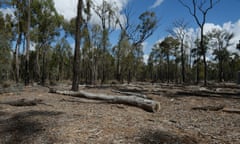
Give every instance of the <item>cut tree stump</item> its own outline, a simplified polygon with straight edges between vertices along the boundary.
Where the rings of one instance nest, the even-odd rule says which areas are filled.
[[[53,89],[51,88],[49,92],[51,93],[55,93],[64,95],[68,95],[70,96],[86,98],[91,99],[102,100],[107,102],[110,103],[125,104],[139,107],[145,110],[150,112],[154,112],[154,113],[159,111],[160,109],[160,104],[159,102],[147,99],[136,96],[119,96],[100,94],[96,94],[83,91],[76,91],[78,92],[70,91],[65,91]]]

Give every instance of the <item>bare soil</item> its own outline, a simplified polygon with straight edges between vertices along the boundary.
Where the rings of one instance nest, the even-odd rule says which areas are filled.
[[[39,86],[23,87],[22,91],[17,91],[0,94],[0,143],[7,144],[22,144],[28,143],[35,144],[44,143],[48,144],[57,143],[71,143],[75,144],[86,143],[123,144],[127,143],[158,144],[213,144],[217,143],[228,144],[238,144],[240,141],[240,114],[236,113],[228,113],[220,110],[216,111],[194,110],[193,107],[210,106],[214,106],[223,105],[228,108],[240,109],[240,99],[236,97],[207,97],[176,95],[171,94],[181,88],[177,88],[168,86],[164,86],[164,91],[162,86],[157,87],[149,84],[148,86],[142,86],[149,91],[145,91],[147,96],[161,103],[161,108],[159,112],[155,113],[149,113],[140,108],[136,107],[119,104],[111,104],[100,101],[83,99],[74,97],[48,93],[48,88]],[[111,87],[105,88],[90,88],[82,87],[81,89],[92,92],[97,93],[114,94]],[[69,86],[58,86],[59,89],[69,89]],[[24,105],[12,105],[22,101]]]

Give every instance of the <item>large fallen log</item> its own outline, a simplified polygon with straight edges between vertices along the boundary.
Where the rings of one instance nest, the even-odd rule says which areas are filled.
[[[68,95],[78,97],[86,98],[91,99],[102,100],[110,103],[125,104],[139,107],[147,111],[152,112],[158,112],[160,109],[160,104],[159,102],[147,99],[135,96],[117,96],[101,94],[96,94],[83,91],[73,92],[75,91],[65,91],[53,89],[50,89],[49,93],[55,93],[64,95]]]
[[[116,90],[112,90],[112,92],[122,94],[131,96],[135,96],[147,99],[151,99],[149,98],[145,95],[140,93],[129,92],[125,92],[124,90],[124,92]]]

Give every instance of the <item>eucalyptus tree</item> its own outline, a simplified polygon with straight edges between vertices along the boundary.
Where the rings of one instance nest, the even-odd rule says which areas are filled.
[[[5,18],[3,14],[0,10],[0,82],[2,82],[4,80],[8,80],[10,76],[11,70],[11,59],[12,61],[11,54],[11,40],[13,36],[12,35],[11,28],[12,30],[12,21],[10,15],[6,15]]]
[[[209,49],[210,49],[209,44],[209,36],[208,38],[206,34],[205,36],[204,34],[203,39],[201,44],[201,39],[197,38],[194,43],[195,43],[195,48],[192,49],[191,52],[194,58],[195,58],[194,62],[193,62],[196,67],[196,81],[198,84],[197,79],[200,78],[200,75],[199,75],[201,71],[200,68],[202,62],[204,64],[204,56]],[[204,72],[205,73],[205,64],[204,66]],[[199,47],[202,45],[201,50]],[[207,76],[204,73],[204,76],[204,77]]]
[[[83,18],[82,14],[83,6],[83,1],[81,0],[78,1],[77,12],[76,22],[75,25],[76,23],[75,32],[75,45],[74,54],[73,69],[73,73],[72,86],[72,90],[74,91],[78,91],[79,85],[78,87],[79,81],[79,68],[80,62],[79,58],[80,54],[80,42],[81,38],[80,31],[81,33],[80,28],[80,27],[82,24]]]
[[[239,54],[235,52],[236,53],[232,53],[230,56],[229,62],[230,72],[230,76],[231,80],[234,80],[235,82],[237,73],[239,71],[240,67],[240,58]]]
[[[206,21],[206,19],[207,15],[212,8],[218,3],[221,1],[219,0],[208,0],[210,1],[202,0],[192,0],[190,3],[189,0],[178,0],[188,11],[190,14],[192,16],[199,27],[200,29],[200,44],[198,48],[199,49],[204,49],[204,28]],[[206,51],[202,50],[203,54],[204,72],[204,85],[207,85],[207,68],[206,55]],[[199,81],[199,69],[198,60],[197,63],[197,84]]]
[[[47,77],[46,62],[47,64],[47,55],[50,49],[51,45],[55,40],[56,37],[60,35],[60,27],[63,20],[63,17],[57,13],[56,9],[55,9],[53,0],[34,0],[31,5],[32,6],[31,10],[32,14],[31,20],[32,22],[31,26],[32,28],[32,36],[33,34],[32,41],[37,44],[36,49],[37,52],[39,52],[38,55],[41,56],[41,69],[40,67],[41,73],[41,84],[45,85],[45,81]],[[37,59],[37,63],[39,63],[40,58],[40,56],[38,61]]]
[[[78,86],[80,78],[80,44],[82,37],[82,29],[85,23],[89,20],[91,15],[90,14],[91,0],[87,0],[86,3],[83,3],[83,0],[78,0],[77,11],[77,15],[75,23],[75,43],[74,55],[73,66],[73,73],[72,86],[72,90],[74,91],[78,91],[79,86]],[[84,19],[83,15],[84,11],[87,15],[87,18]]]
[[[18,82],[19,73],[18,60],[18,55],[19,45],[23,42],[25,47],[24,39],[22,42],[21,37],[23,34],[26,41],[25,54],[25,63],[24,67],[25,67],[24,75],[24,79],[25,85],[28,85],[30,81],[29,61],[29,57],[30,41],[30,36],[31,18],[31,0],[20,0],[22,1],[13,0],[12,2],[16,9],[15,15],[16,15],[18,22],[18,36],[16,44],[16,48],[15,52],[16,54],[15,59],[16,57],[16,82]]]
[[[137,73],[135,73],[138,68],[138,64],[142,62],[143,58],[143,52],[142,50],[143,46],[143,42],[149,38],[154,32],[158,26],[158,19],[155,13],[150,11],[145,11],[138,17],[139,21],[140,22],[136,25],[131,25],[129,29],[127,29],[127,37],[128,35],[130,42],[131,40],[131,51],[135,65],[130,69],[129,70],[129,75],[133,76]],[[132,73],[134,74],[131,74]]]
[[[230,42],[231,40],[234,36],[234,34],[226,31],[226,30],[213,29],[212,31],[208,32],[207,36],[208,36],[210,40],[209,41],[213,49],[213,55],[215,56],[215,60],[219,61],[218,62],[218,77],[220,82],[222,82],[224,73],[223,66],[224,61],[228,61],[230,55],[228,50],[227,49],[231,44]]]
[[[29,85],[30,80],[30,76],[29,63],[29,57],[30,41],[30,34],[31,18],[31,0],[28,0],[27,3],[27,22],[26,37],[26,51],[25,56],[26,54],[25,63],[25,85]]]
[[[180,19],[173,22],[173,28],[168,30],[170,33],[171,34],[179,40],[180,44],[181,61],[181,65],[182,69],[181,68],[182,81],[184,84],[185,80],[185,61],[186,57],[185,53],[184,43],[187,33],[186,29],[188,25],[188,23],[183,20],[185,19]]]
[[[50,62],[51,79],[59,81],[59,80],[68,79],[71,75],[71,68],[72,50],[70,45],[68,41],[63,37],[57,43],[54,49],[53,50],[52,58]]]
[[[172,37],[166,37],[160,44],[159,42],[159,46],[161,50],[161,52],[165,58],[167,63],[167,81],[169,84],[170,80],[170,56],[172,56],[174,52],[174,48],[175,50],[179,45],[179,41],[176,39]]]
[[[93,7],[94,11],[100,19],[101,20],[100,24],[102,32],[101,39],[101,63],[102,61],[101,67],[102,71],[101,76],[101,83],[104,83],[106,79],[106,72],[107,74],[106,67],[106,61],[105,59],[108,54],[108,49],[110,46],[109,38],[109,34],[114,30],[117,24],[116,12],[117,8],[118,7],[114,7],[114,5],[109,2],[108,2],[105,0],[103,0],[101,4],[99,5],[94,5]]]
[[[159,42],[155,44],[154,45],[151,52],[149,56],[148,62],[149,72],[152,75],[150,75],[152,82],[158,81],[159,80],[163,80],[163,75],[162,75],[164,67],[163,66],[163,52],[162,54],[160,44]]]
[[[122,61],[123,61],[128,52],[131,48],[130,40],[127,31],[128,33],[129,28],[131,27],[130,20],[131,13],[131,9],[127,7],[123,11],[123,13],[125,17],[123,20],[120,14],[117,18],[117,22],[121,30],[119,37],[119,39],[117,45],[113,47],[113,52],[115,57],[116,65],[116,78],[118,81],[122,81],[123,79],[122,80],[124,66]]]
[[[19,48],[22,43],[25,50],[25,55],[24,64],[25,62],[24,69],[24,77],[25,85],[28,85],[29,83],[30,78],[29,75],[29,57],[30,39],[30,33],[31,15],[31,0],[13,0],[11,1],[7,1],[8,4],[13,6],[16,9],[14,13],[17,22],[16,26],[17,26],[16,30],[17,40],[16,39],[15,54],[15,77],[17,83],[19,80],[19,58],[18,60],[19,54]],[[25,42],[26,40],[26,44],[25,46]]]

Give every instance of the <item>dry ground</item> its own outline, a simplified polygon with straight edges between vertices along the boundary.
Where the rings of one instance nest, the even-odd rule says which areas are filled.
[[[236,144],[240,143],[240,114],[234,113],[228,113],[221,111],[210,111],[192,110],[191,108],[196,106],[211,105],[223,105],[229,108],[236,108],[240,109],[240,99],[236,98],[203,97],[189,96],[164,96],[164,94],[146,94],[161,103],[161,108],[159,112],[155,113],[150,113],[136,107],[129,106],[118,104],[111,104],[103,102],[83,99],[79,98],[48,93],[48,88],[37,86],[26,87],[21,91],[17,92],[5,93],[0,95],[0,143],[6,144],[37,143],[74,143],[78,144],[83,143],[104,143],[123,144],[127,143],[160,144],[204,144],[209,143]],[[34,100],[38,99],[41,102],[28,106],[19,106],[9,105],[9,102],[13,102],[21,99],[30,100]],[[88,89],[84,88],[87,91],[112,94],[111,88],[107,88],[103,89],[95,88]],[[169,91],[174,90],[170,87]]]

